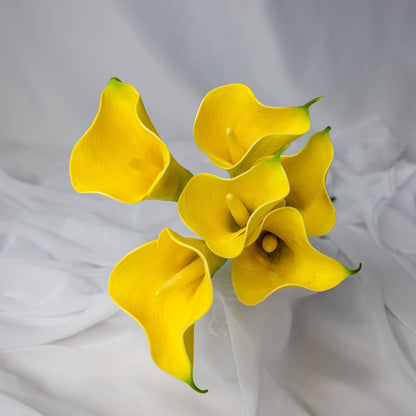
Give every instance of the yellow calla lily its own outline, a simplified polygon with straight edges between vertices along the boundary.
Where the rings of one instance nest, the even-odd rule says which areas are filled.
[[[309,106],[323,97],[315,98],[303,106],[282,108],[264,106],[256,98],[250,89],[242,84],[231,84],[214,89],[207,94],[200,105],[194,124],[194,134],[195,140],[200,149],[206,153],[214,164],[228,171],[231,176],[236,176],[249,169],[259,160],[269,155],[273,155],[280,149],[308,131],[310,127]]]
[[[328,290],[338,284],[347,277],[360,271],[361,265],[355,270],[350,270],[337,261],[321,253],[311,246],[307,238],[302,215],[294,207],[281,207],[269,213],[264,219],[260,236],[254,243],[244,249],[240,256],[234,259],[232,265],[232,280],[235,292],[240,301],[248,305],[253,305],[259,303],[275,291],[287,286],[297,286],[316,291]]]
[[[275,156],[260,162],[249,170],[235,178],[225,179],[208,174],[198,174],[189,181],[179,198],[178,205],[179,214],[184,222],[189,228],[206,241],[207,246],[216,254],[222,257],[231,258],[238,256],[245,246],[254,242],[260,233],[262,220],[267,213],[284,204],[283,200],[289,192],[289,184],[279,158],[282,148]]]
[[[156,199],[177,201],[180,194],[187,181],[191,178],[192,174],[177,163],[170,153],[167,147],[159,137],[146,111],[140,96],[133,86],[122,82],[116,78],[112,78],[107,86],[103,91],[98,112],[91,126],[76,144],[71,155],[70,164],[70,176],[73,187],[78,192],[96,193],[103,194],[126,203],[136,203],[145,199]]]
[[[109,282],[109,293],[113,300],[124,310],[140,323],[147,335],[153,360],[163,370],[187,383],[198,392],[204,392],[194,384],[192,370],[193,364],[194,322],[203,316],[211,306],[213,298],[213,290],[211,280],[212,275],[224,264],[225,260],[214,255],[201,240],[183,237],[168,229],[163,229],[157,240],[148,243],[131,252],[118,263],[111,274]]]
[[[335,224],[336,218],[336,212],[331,200],[326,190],[325,181],[327,173],[333,158],[333,148],[329,136],[330,126],[325,129],[313,135],[301,151],[294,155],[288,156],[281,156],[281,163],[288,177],[290,185],[290,191],[286,199],[287,205],[298,209],[304,220],[307,236],[319,236],[327,233],[332,229]]]

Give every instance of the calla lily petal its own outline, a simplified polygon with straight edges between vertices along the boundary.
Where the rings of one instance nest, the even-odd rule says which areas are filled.
[[[263,157],[275,154],[280,149],[308,131],[310,127],[309,106],[322,97],[311,101],[303,106],[282,108],[264,106],[256,98],[250,89],[242,84],[231,84],[214,89],[207,94],[200,105],[194,124],[194,135],[196,143],[209,157],[214,164],[228,171],[231,176],[235,176],[247,170]]]
[[[282,207],[273,211],[266,216],[262,225],[262,232],[256,242],[245,248],[241,255],[233,260],[232,267],[232,281],[236,295],[244,304],[251,305],[257,304],[274,292],[284,287],[293,286],[301,287],[316,291],[322,291],[332,288],[349,276],[358,272],[361,266],[355,270],[350,270],[337,261],[321,253],[311,246],[307,239],[302,215],[294,207]]]
[[[261,222],[266,214],[284,203],[283,198],[289,193],[289,183],[280,162],[280,152],[273,157],[260,162],[249,170],[239,176],[232,179],[224,179],[208,174],[198,174],[189,181],[181,195],[178,202],[179,214],[186,225],[204,240],[210,249],[220,257],[231,258],[238,256],[245,246],[256,240],[261,230]]]
[[[291,206],[299,210],[303,217],[307,235],[312,236],[319,236],[327,233],[332,229],[335,224],[336,218],[336,212],[331,200],[326,190],[325,181],[327,173],[333,158],[333,148],[329,136],[330,126],[325,129],[311,136],[304,148],[298,153],[294,155],[281,157],[281,161],[284,169],[289,179],[290,187],[290,192],[286,199],[287,205]]]
[[[148,337],[152,358],[159,367],[168,373],[184,381],[197,391],[202,392],[194,383],[192,374],[193,358],[193,324],[207,312],[212,303],[213,293],[211,278],[217,269],[222,266],[225,260],[214,255],[201,240],[183,237],[168,229],[164,229],[156,240],[141,246],[124,257],[114,268],[109,281],[109,293],[113,300],[124,310],[139,322]]]
[[[71,155],[70,166],[70,176],[74,189],[79,192],[96,193],[103,194],[126,203],[136,203],[145,199],[177,200],[184,186],[193,175],[177,163],[170,153],[167,147],[159,137],[146,111],[141,98],[133,86],[122,82],[116,78],[112,78],[107,86],[103,91],[98,112],[93,123],[75,146]]]

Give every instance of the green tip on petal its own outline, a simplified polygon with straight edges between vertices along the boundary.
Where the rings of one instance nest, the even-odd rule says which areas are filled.
[[[129,84],[124,84],[120,79],[116,77],[112,77],[109,81],[107,85],[107,87],[111,87],[109,86],[116,87],[120,87],[124,85],[128,85]]]
[[[189,386],[195,391],[199,393],[204,394],[208,392],[208,389],[203,390],[198,388],[195,384],[193,380],[192,379],[189,383],[188,381]]]
[[[358,267],[355,269],[349,269],[350,273],[351,272],[350,276],[355,274],[359,272],[360,271],[362,267],[362,263],[360,263]]]
[[[318,101],[319,101],[325,97],[322,96],[320,97],[316,97],[318,98],[313,99],[304,105],[305,108],[308,108],[313,104]]]

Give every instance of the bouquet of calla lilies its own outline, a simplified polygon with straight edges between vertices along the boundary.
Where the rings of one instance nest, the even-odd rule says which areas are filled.
[[[200,149],[206,153],[214,164],[227,171],[231,178],[226,179],[203,173],[194,176],[175,160],[153,126],[140,96],[133,86],[113,77],[102,93],[99,110],[91,126],[74,147],[70,162],[70,175],[74,189],[79,192],[100,193],[125,203],[136,203],[148,199],[178,201],[178,212],[183,221],[200,239],[184,237],[167,228],[161,231],[158,238],[128,253],[115,267],[109,279],[109,293],[116,303],[140,323],[147,335],[153,360],[161,369],[187,383],[198,392],[203,392],[193,382],[194,323],[207,312],[213,301],[212,276],[228,259],[232,259],[231,277],[236,296],[245,305],[258,304],[277,290],[291,285],[318,291],[330,289],[361,268],[353,270],[314,249],[308,241],[308,236],[320,236],[329,232],[335,224],[336,213],[325,186],[325,178],[333,157],[333,149],[329,136],[330,127],[312,135],[300,153],[286,156],[282,154],[291,143],[310,129],[309,107],[321,97],[297,107],[278,108],[261,105],[247,86],[240,84],[225,85],[209,92],[202,101],[194,123],[194,138]]]

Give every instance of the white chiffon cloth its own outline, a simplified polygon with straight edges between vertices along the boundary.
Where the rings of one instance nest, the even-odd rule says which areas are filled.
[[[336,196],[337,224],[327,236],[312,241],[317,248],[354,268],[361,262],[362,270],[330,291],[317,293],[293,287],[278,291],[257,306],[247,307],[235,299],[230,282],[230,262],[214,276],[215,301],[209,313],[196,324],[194,373],[197,386],[210,389],[206,395],[197,394],[183,383],[159,370],[150,358],[146,337],[138,324],[116,307],[107,294],[107,281],[112,268],[129,251],[146,242],[155,239],[162,228],[169,227],[185,235],[192,235],[180,221],[174,203],[151,201],[131,206],[95,195],[78,195],[71,189],[67,171],[69,152],[31,146],[2,145],[0,180],[0,415],[109,415],[273,415],[382,415],[410,416],[416,414],[416,274],[416,167],[403,159],[404,149],[378,117],[373,117],[340,134],[332,133],[336,156],[327,181],[330,194]],[[214,171],[203,156],[183,142],[179,142],[180,160],[185,166]]]

